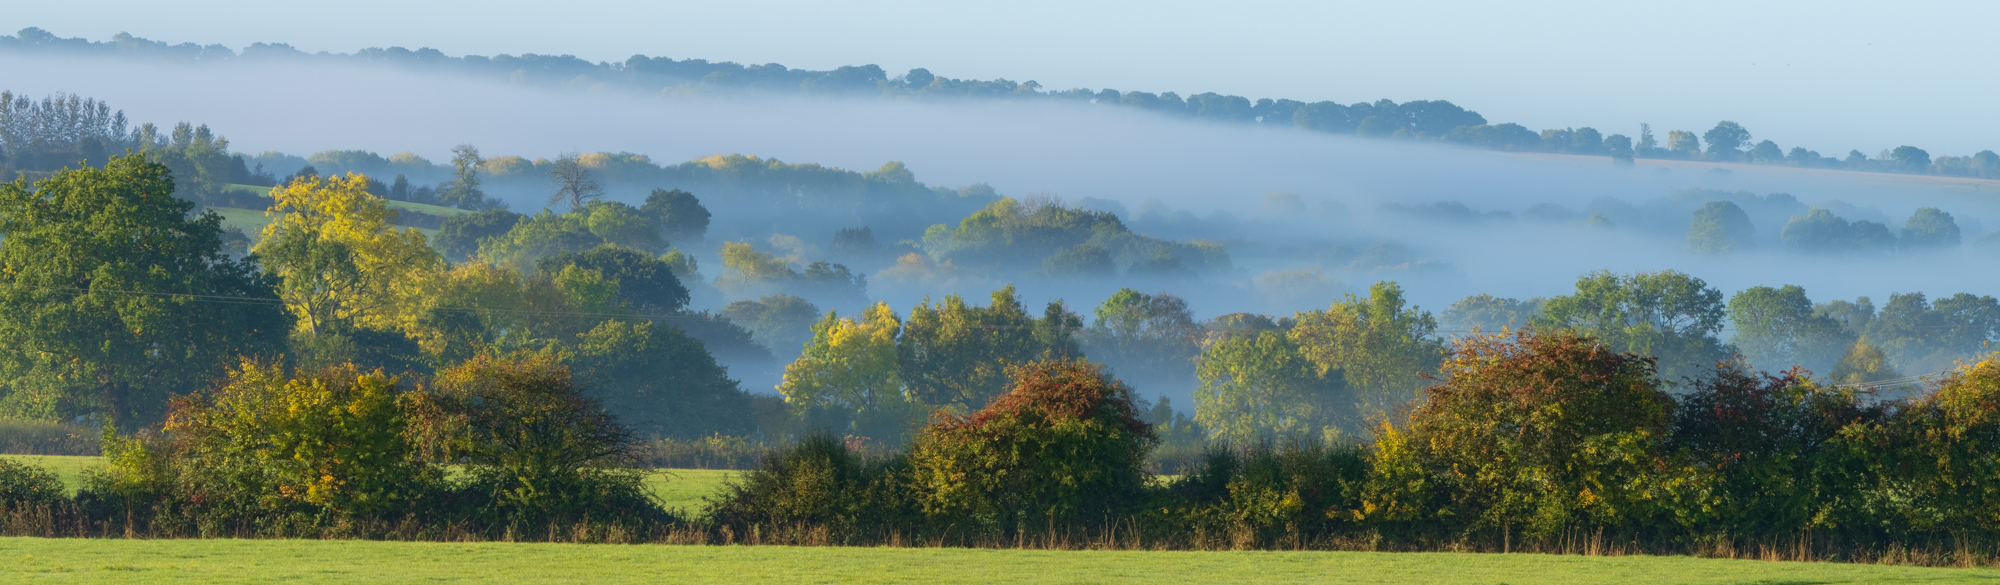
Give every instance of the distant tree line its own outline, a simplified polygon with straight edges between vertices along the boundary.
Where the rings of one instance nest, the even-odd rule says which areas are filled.
[[[254,43],[238,53],[220,45],[170,44],[119,34],[107,43],[60,37],[31,26],[11,36],[0,36],[0,52],[109,56],[177,62],[219,63],[237,61],[379,63],[424,73],[469,74],[516,83],[549,86],[609,84],[647,93],[721,95],[752,92],[870,96],[886,99],[1026,99],[1123,107],[1200,120],[1284,127],[1368,137],[1445,141],[1502,150],[1608,156],[1618,162],[1642,158],[1700,160],[1886,172],[2000,178],[2000,156],[1988,149],[1968,156],[1936,156],[1908,144],[1882,151],[1872,158],[1856,149],[1838,159],[1796,146],[1787,152],[1771,140],[1754,141],[1748,129],[1727,120],[1698,135],[1691,131],[1670,130],[1663,145],[1645,123],[1636,138],[1586,127],[1534,130],[1512,123],[1491,123],[1478,113],[1442,100],[1356,102],[1351,104],[1276,98],[1255,99],[1207,92],[1188,95],[1105,89],[1047,90],[1035,81],[951,79],[918,67],[893,78],[877,65],[845,66],[826,71],[795,70],[776,64],[751,65],[636,55],[622,62],[592,62],[568,55],[448,56],[434,49],[370,48],[348,54],[306,53],[285,44]]]

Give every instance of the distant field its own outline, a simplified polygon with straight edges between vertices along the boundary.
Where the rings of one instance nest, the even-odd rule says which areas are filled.
[[[234,208],[218,207],[209,207],[208,211],[215,212],[223,218],[223,226],[225,230],[233,228],[239,230],[254,241],[258,238],[265,226],[271,222],[271,218],[265,215],[265,211]]]
[[[103,465],[103,457],[83,456],[6,455],[0,455],[0,457],[46,468],[56,474],[64,483],[69,492],[74,493],[81,485],[84,469]]]
[[[1719,583],[1990,583],[2000,579],[2000,571],[1814,563],[1790,563],[1674,557],[1603,557],[1434,553],[1080,551],[744,546],[595,545],[503,543],[408,543],[363,541],[263,540],[112,540],[0,538],[0,581],[160,583],[304,581],[318,583],[451,581],[478,582],[650,583],[658,582],[1077,583]]]
[[[647,475],[647,485],[667,509],[678,509],[688,514],[698,513],[704,506],[703,497],[721,494],[725,480],[740,472],[719,470],[662,469]],[[71,493],[80,487],[84,469],[102,465],[102,457],[69,456],[1,455],[2,457],[48,468],[59,476]]]

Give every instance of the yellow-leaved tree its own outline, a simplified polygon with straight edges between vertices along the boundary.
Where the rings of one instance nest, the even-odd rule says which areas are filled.
[[[843,319],[832,311],[812,327],[813,338],[797,360],[787,366],[778,389],[795,411],[810,423],[842,432],[849,423],[855,433],[882,441],[898,442],[924,420],[925,408],[907,397],[897,367],[897,337],[903,325],[888,304],[879,302],[868,308],[860,319]]]
[[[406,328],[414,314],[401,309],[402,301],[416,294],[423,277],[442,266],[442,260],[416,228],[397,229],[392,223],[396,213],[382,199],[366,192],[367,177],[351,173],[343,177],[305,177],[271,190],[274,203],[266,214],[274,217],[254,251],[260,255],[266,267],[284,280],[279,289],[288,309],[297,317],[300,330],[316,334],[333,325],[385,330]]]

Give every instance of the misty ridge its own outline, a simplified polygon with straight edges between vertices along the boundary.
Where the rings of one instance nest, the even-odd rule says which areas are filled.
[[[1198,385],[1193,365],[1204,343],[1247,331],[1291,329],[1295,312],[1325,310],[1333,300],[1421,313],[1435,338],[1530,325],[1655,321],[1677,347],[1632,341],[1684,366],[1742,351],[1760,368],[1800,365],[1870,383],[1937,371],[1993,339],[1989,277],[1959,267],[1998,255],[1993,153],[1935,158],[1913,146],[1837,160],[1799,149],[1785,155],[1731,121],[1702,134],[1672,129],[1660,142],[1641,124],[1636,139],[1586,128],[1534,132],[1442,102],[1340,104],[1133,92],[1043,90],[1029,82],[947,80],[920,69],[895,78],[863,66],[823,72],[637,57],[619,65],[543,56],[460,57],[394,49],[308,56],[277,44],[234,50],[124,38],[94,44],[30,30],[0,40],[14,89],[0,106],[5,171],[33,181],[80,160],[96,166],[127,150],[145,152],[173,169],[179,195],[225,216],[236,251],[247,254],[267,221],[268,189],[301,178],[365,174],[368,193],[398,202],[398,224],[423,229],[450,263],[482,258],[532,274],[609,243],[667,263],[687,298],[644,313],[683,326],[752,390],[771,388],[829,309],[856,318],[877,300],[901,312],[957,294],[980,306],[1004,288],[1033,315],[1073,314],[1101,337],[1083,353],[1126,356],[1107,362],[1146,393],[1183,399]],[[1117,298],[1171,324],[1159,351],[1119,346],[1103,307]],[[1790,306],[1778,333],[1732,299],[1746,294]],[[276,73],[407,101],[402,106],[286,84]],[[1603,295],[1596,313],[1557,301]],[[1675,284],[1646,280],[1666,270],[1697,278]],[[79,66],[103,74],[76,80]]]

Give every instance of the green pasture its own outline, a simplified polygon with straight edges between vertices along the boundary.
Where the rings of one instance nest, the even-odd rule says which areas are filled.
[[[690,514],[698,513],[704,506],[703,497],[721,494],[725,480],[739,472],[722,470],[672,469],[661,469],[650,472],[646,477],[648,486],[659,499],[664,507]],[[1,455],[2,457],[46,468],[58,475],[72,493],[80,486],[85,469],[104,464],[101,457],[79,456]]]
[[[300,581],[320,583],[454,581],[461,582],[650,583],[660,582],[811,583],[1410,583],[1987,583],[2000,581],[2000,570],[1701,559],[1685,557],[1605,557],[1436,553],[1074,551],[838,547],[610,545],[283,540],[124,540],[0,538],[0,582],[218,583]]]

